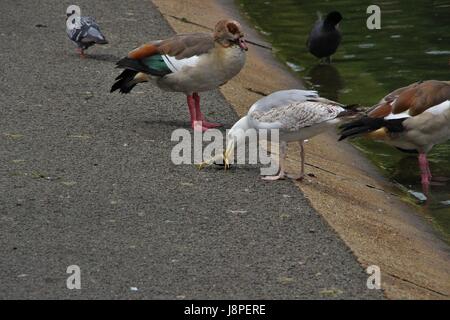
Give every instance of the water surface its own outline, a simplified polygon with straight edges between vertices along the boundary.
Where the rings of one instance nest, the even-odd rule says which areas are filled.
[[[366,9],[373,1],[334,0],[329,1],[282,0],[238,0],[239,5],[252,23],[272,44],[276,55],[304,80],[308,87],[318,90],[322,96],[348,104],[357,103],[366,106],[373,105],[388,93],[395,89],[420,80],[434,79],[439,80],[450,80],[450,1],[378,1],[381,11],[381,30],[367,30],[366,23],[368,16]],[[416,156],[403,153],[381,143],[356,138],[353,143],[379,168],[382,173],[399,186],[405,201],[417,204],[417,208],[433,225],[444,239],[450,243],[450,180],[450,143],[436,146],[429,156],[432,173],[440,181],[431,187],[432,199],[427,207],[421,203],[407,191],[421,192],[420,175]],[[318,60],[307,52],[306,47],[307,36],[316,19],[318,11],[325,14],[332,10],[339,10],[345,18],[340,25],[343,35],[343,43],[333,58],[333,65],[321,65]]]

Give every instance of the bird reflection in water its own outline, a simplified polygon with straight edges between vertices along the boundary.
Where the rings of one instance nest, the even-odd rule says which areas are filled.
[[[322,96],[334,101],[339,101],[339,96],[340,90],[344,89],[344,82],[339,72],[333,65],[329,64],[318,64],[309,70],[308,74],[308,78],[310,82],[314,85],[314,89],[318,91],[320,96]]]

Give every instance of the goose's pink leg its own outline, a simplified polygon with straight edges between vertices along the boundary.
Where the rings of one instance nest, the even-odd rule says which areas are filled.
[[[419,156],[419,164],[421,172],[421,180],[423,191],[425,195],[428,195],[429,191],[429,187],[431,178],[431,172],[429,167],[429,163],[428,161],[425,153],[420,153]]]
[[[199,131],[203,132],[207,130],[208,128],[203,127],[201,121],[197,121],[196,109],[195,105],[195,101],[192,95],[187,95],[187,102],[190,114],[191,127],[195,130],[193,131]]]
[[[189,112],[191,119],[191,127],[196,131],[201,131],[203,132],[207,130],[207,128],[202,127],[202,123],[198,121],[197,120],[197,115],[195,111],[195,102],[194,98],[190,95],[187,96],[187,100],[189,111]]]
[[[213,123],[206,121],[206,120],[200,109],[200,97],[197,92],[192,95],[195,101],[196,120],[202,122],[202,126],[206,128],[215,128],[220,127],[223,125],[218,123]]]

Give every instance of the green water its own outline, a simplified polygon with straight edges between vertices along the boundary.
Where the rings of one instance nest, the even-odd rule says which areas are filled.
[[[297,75],[303,79],[309,88],[318,90],[322,96],[348,104],[358,103],[364,106],[373,105],[388,93],[395,89],[419,80],[435,79],[440,80],[450,80],[450,1],[376,1],[381,9],[381,30],[368,30],[366,26],[367,8],[374,1],[353,1],[349,0],[325,1],[290,0],[239,0],[238,4],[251,23],[272,43],[275,55],[289,66]],[[435,147],[429,157],[432,173],[440,181],[431,187],[432,198],[427,206],[419,204],[417,199],[408,194],[408,190],[421,192],[420,175],[416,156],[402,153],[384,144],[357,138],[353,144],[359,149],[379,168],[382,173],[398,185],[404,200],[416,204],[421,213],[434,225],[443,239],[450,242],[450,181],[446,181],[450,176],[450,143]],[[343,42],[334,57],[332,65],[320,65],[317,59],[307,52],[305,43],[311,27],[317,18],[317,12],[326,13],[333,10],[339,10],[345,18],[340,25],[343,35]]]

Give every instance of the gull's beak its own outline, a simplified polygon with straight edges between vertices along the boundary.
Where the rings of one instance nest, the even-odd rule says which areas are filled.
[[[238,39],[239,43],[239,47],[244,51],[248,51],[248,47],[244,38],[242,37]]]
[[[210,159],[200,163],[201,164],[196,164],[198,170],[201,170],[207,166],[211,165],[220,160],[224,159],[224,154],[220,154]]]
[[[200,170],[201,170],[207,166],[211,165],[223,159],[224,169],[225,170],[229,169],[231,165],[229,160],[234,150],[234,144],[233,144],[227,148],[223,153],[224,154],[219,154],[208,160],[196,165],[199,171]]]

